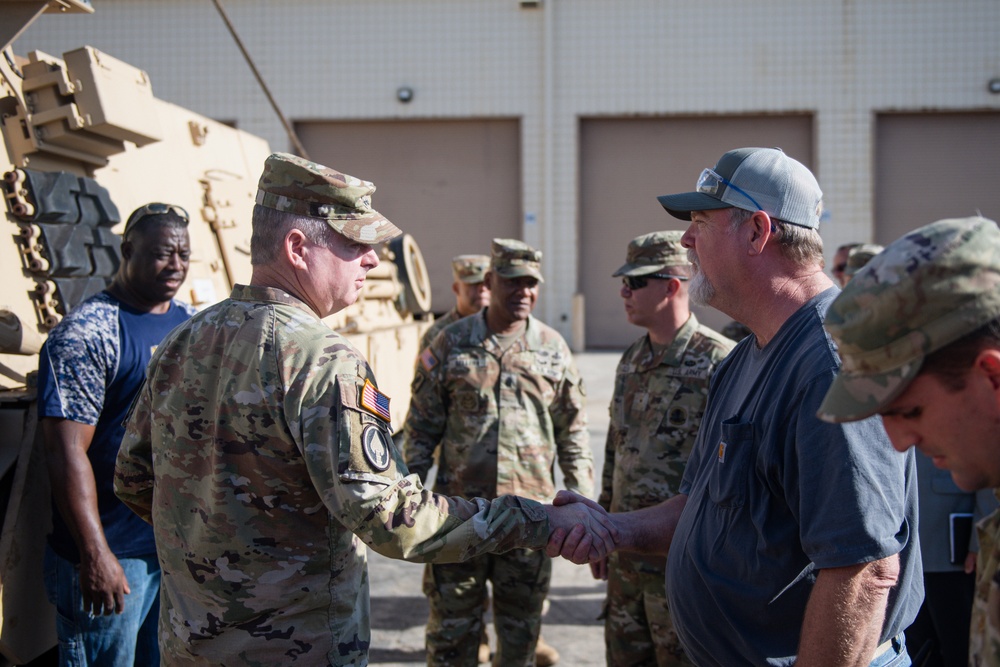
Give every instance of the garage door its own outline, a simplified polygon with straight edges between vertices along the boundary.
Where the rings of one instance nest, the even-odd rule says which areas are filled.
[[[416,240],[425,258],[432,285],[432,309],[440,314],[455,306],[451,286],[450,258],[461,253],[489,253],[491,238],[521,236],[520,143],[518,120],[495,120],[367,122],[298,122],[295,127],[311,159],[376,184],[373,206]]]
[[[877,242],[884,245],[911,230],[942,218],[971,216],[977,212],[996,221],[1000,215],[1000,112],[977,113],[937,113],[879,114],[876,123],[875,199],[875,237]]]
[[[702,168],[713,166],[724,152],[742,146],[776,146],[812,168],[813,162],[812,116],[803,115],[621,119],[617,118],[582,119],[580,129],[580,204],[581,246],[579,290],[585,297],[585,327],[587,348],[624,348],[644,332],[626,321],[619,294],[620,281],[610,276],[624,261],[628,241],[641,234],[666,229],[686,229],[685,223],[668,215],[656,200],[656,195],[692,190]],[[695,308],[700,321],[720,330],[730,319],[712,308]]]

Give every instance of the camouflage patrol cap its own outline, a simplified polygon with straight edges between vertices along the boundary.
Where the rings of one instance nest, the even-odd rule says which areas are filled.
[[[843,273],[848,276],[853,276],[870,261],[870,260],[884,249],[883,245],[873,244],[861,244],[850,249]]]
[[[382,243],[400,235],[401,231],[387,219],[371,207],[371,196],[376,188],[371,182],[361,180],[308,160],[287,153],[274,153],[267,158],[259,181],[256,203],[267,208],[325,220],[334,230],[351,240],[370,245]]]
[[[525,276],[535,277],[539,282],[544,282],[540,269],[541,252],[533,248],[520,240],[496,238],[492,240],[490,270],[505,278],[515,278]]]
[[[863,419],[885,409],[918,374],[925,356],[950,344],[1000,316],[1000,230],[995,222],[981,217],[942,220],[913,231],[890,244],[857,273],[831,305],[825,320],[825,327],[838,345],[843,364],[817,415],[825,421],[840,422]]]
[[[686,250],[681,244],[682,231],[660,231],[638,236],[628,244],[626,263],[611,275],[616,276],[638,276],[651,274],[671,266],[690,266]]]
[[[490,263],[490,257],[485,255],[470,255],[458,255],[452,259],[452,271],[454,280],[469,284],[474,284],[483,282]]]

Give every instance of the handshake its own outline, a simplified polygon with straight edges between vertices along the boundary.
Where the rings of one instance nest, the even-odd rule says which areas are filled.
[[[592,500],[570,491],[559,491],[552,504],[543,506],[549,520],[551,531],[545,551],[548,556],[553,557],[561,556],[577,564],[602,561],[615,549],[622,546],[622,532],[616,524],[613,515],[607,513],[602,507]]]

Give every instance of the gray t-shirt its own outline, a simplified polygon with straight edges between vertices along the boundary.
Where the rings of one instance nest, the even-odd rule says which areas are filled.
[[[673,540],[668,561],[667,590],[678,633],[696,665],[793,665],[805,609],[818,569],[854,565],[901,553],[899,584],[892,590],[880,642],[898,634],[913,621],[923,595],[919,546],[916,529],[917,494],[913,453],[897,454],[891,447],[878,417],[847,424],[828,424],[815,415],[840,364],[833,343],[822,327],[823,316],[838,290],[832,287],[806,304],[787,320],[768,346],[758,350],[754,337],[745,338],[719,366],[710,386],[707,410],[680,489],[689,496]]]

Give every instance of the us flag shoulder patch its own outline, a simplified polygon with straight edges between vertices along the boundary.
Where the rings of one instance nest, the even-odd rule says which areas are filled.
[[[391,422],[391,416],[389,411],[390,399],[388,396],[381,392],[366,378],[362,392],[360,402],[362,407],[379,417],[383,419],[387,422]]]
[[[438,360],[429,347],[423,350],[420,355],[420,362],[426,371],[430,371],[438,364]]]

